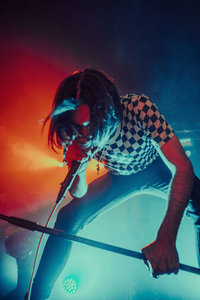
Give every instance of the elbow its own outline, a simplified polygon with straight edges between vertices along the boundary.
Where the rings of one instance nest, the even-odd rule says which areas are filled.
[[[70,189],[69,190],[70,195],[75,198],[82,198],[86,194],[88,189],[85,177],[85,174],[82,174],[82,176],[77,175]]]
[[[190,160],[188,159],[190,158],[185,158],[185,159],[180,161],[175,167],[177,172],[182,172],[186,173],[191,176],[193,175],[194,177],[194,172],[192,164]]]
[[[81,198],[85,196],[87,194],[88,188],[86,184],[85,186],[80,189],[79,192],[79,194],[78,192],[76,197],[78,198]]]
[[[81,198],[85,196],[87,192],[87,188],[85,191],[74,191],[76,192],[72,191],[69,191],[69,192],[73,199],[74,198]]]
[[[84,185],[84,186],[77,188],[73,188],[69,189],[69,191],[70,195],[74,198],[80,198],[84,197],[87,193],[88,187],[87,189],[87,185]]]

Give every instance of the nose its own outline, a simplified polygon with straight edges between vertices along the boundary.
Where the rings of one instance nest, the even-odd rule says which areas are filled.
[[[84,126],[82,128],[82,137],[85,138],[87,137],[87,128],[88,127]]]

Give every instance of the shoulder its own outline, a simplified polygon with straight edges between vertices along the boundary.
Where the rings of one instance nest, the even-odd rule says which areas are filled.
[[[127,94],[123,96],[121,96],[121,101],[122,103],[127,102],[133,102],[138,100],[140,96],[139,94]]]
[[[127,94],[123,96],[121,96],[121,102],[124,103],[129,103],[138,104],[139,102],[144,103],[152,103],[150,99],[147,95],[143,94]]]
[[[147,95],[143,94],[126,94],[125,96],[121,97],[121,102],[125,109],[127,109],[130,111],[134,111],[136,114],[140,112],[141,110],[146,111],[153,106],[157,107],[155,105],[150,99]]]
[[[138,103],[140,95],[136,94],[126,94],[126,95],[121,97],[121,102],[124,107],[125,108],[131,111],[138,105]]]

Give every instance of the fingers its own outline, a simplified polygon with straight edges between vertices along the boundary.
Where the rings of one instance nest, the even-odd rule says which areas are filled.
[[[177,268],[175,268],[173,272],[176,276],[177,275],[179,271],[179,267]]]
[[[160,275],[168,274],[169,275],[173,273],[176,275],[179,271],[179,265],[169,267],[167,264],[161,265],[158,264],[158,265],[155,264],[150,262],[149,260],[145,259],[143,259],[144,264],[147,266],[149,273],[150,271],[150,276],[156,279],[158,279]]]
[[[83,149],[80,145],[75,142],[68,148],[68,150],[65,156],[66,160],[68,164],[69,167],[72,161],[89,161],[90,159],[90,155],[89,157],[87,149]]]
[[[168,268],[170,267],[166,265],[166,267],[165,268],[161,267],[157,266],[159,267],[152,267],[153,271],[152,275],[154,278],[158,278],[161,275],[168,274],[168,275],[172,274],[172,273],[176,275],[177,273],[178,275],[179,269],[178,267],[174,267]]]
[[[154,278],[158,278],[159,275],[166,274],[172,274],[170,273],[178,274],[179,268],[179,263],[178,254],[176,249],[174,245],[164,243],[164,245],[162,241],[157,240],[141,249],[145,257],[144,262],[148,268]]]
[[[151,277],[154,276],[152,277],[156,276],[156,275],[153,270],[151,263],[146,259],[143,259],[144,264],[147,266],[149,273],[150,271],[150,275]]]
[[[179,260],[178,255],[175,255],[174,257],[170,259],[169,257],[168,260],[166,264],[167,268],[167,274],[172,274],[170,273],[178,274],[179,270]]]
[[[152,273],[152,277],[156,279],[160,278],[158,277],[160,276],[155,273]]]
[[[147,267],[149,272],[150,272],[150,276],[157,279],[159,278],[159,274],[158,276],[157,272],[154,271],[151,264],[147,259],[143,259],[143,261]]]

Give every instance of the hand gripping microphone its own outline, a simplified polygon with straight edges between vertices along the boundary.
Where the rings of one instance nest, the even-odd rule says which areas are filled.
[[[64,180],[61,184],[61,187],[56,200],[57,205],[65,196],[67,192],[70,188],[75,178],[78,173],[79,170],[82,166],[82,162],[80,161],[73,161],[70,169]]]

